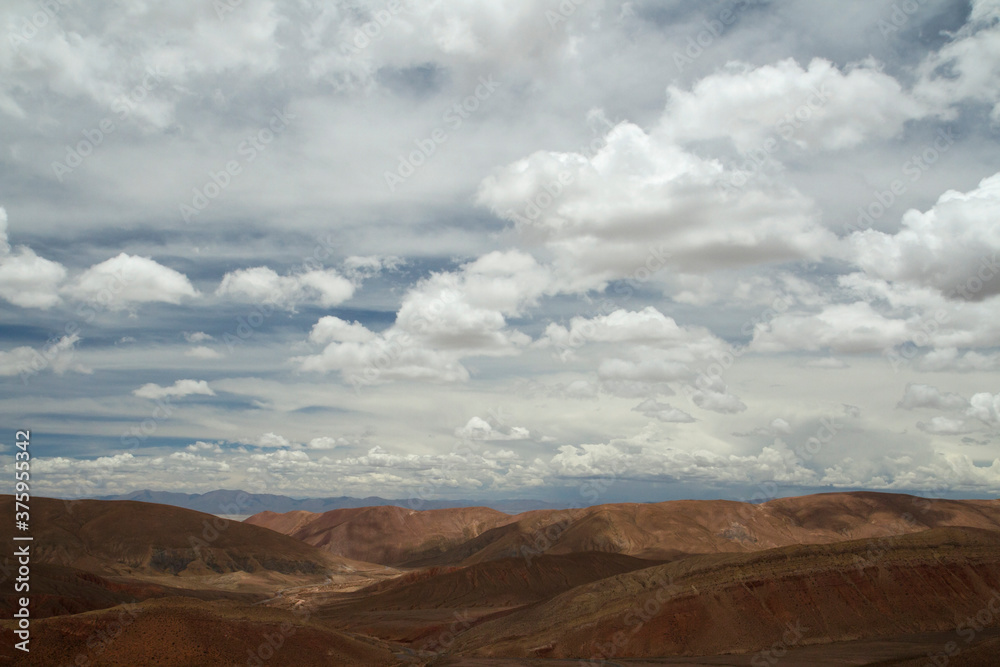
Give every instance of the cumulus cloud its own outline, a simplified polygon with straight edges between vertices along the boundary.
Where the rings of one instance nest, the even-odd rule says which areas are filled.
[[[969,401],[956,393],[940,391],[937,387],[924,384],[910,383],[906,387],[903,398],[898,402],[897,407],[909,410],[921,408],[931,408],[941,410],[958,410],[969,406]]]
[[[917,426],[920,430],[933,435],[958,435],[970,433],[976,430],[974,427],[970,427],[964,420],[938,416],[933,418],[928,422],[918,422]]]
[[[1000,251],[1000,230],[995,223],[1000,212],[1000,172],[981,181],[978,188],[966,193],[946,191],[931,209],[925,212],[910,210],[903,216],[901,229],[894,233],[866,230],[853,233],[849,239],[854,261],[869,274],[890,281],[903,281],[934,288],[954,299],[980,300],[1000,293],[1000,265],[996,254]]]
[[[121,310],[140,303],[155,302],[176,304],[199,295],[186,276],[149,258],[122,254],[88,268],[66,288],[66,292],[76,298],[112,310]]]
[[[1000,353],[982,353],[972,350],[960,353],[958,349],[953,347],[946,347],[929,351],[918,359],[915,365],[920,371],[935,372],[972,372],[994,370],[1000,368]]]
[[[496,426],[477,416],[471,418],[464,426],[456,429],[455,433],[458,437],[470,440],[487,441],[498,441],[525,440],[531,437],[529,430],[521,427]]]
[[[721,382],[713,382],[710,386],[696,389],[689,394],[690,398],[694,404],[703,409],[724,414],[735,414],[747,410],[746,404],[737,396],[730,393],[725,384]]]
[[[691,423],[697,421],[696,419],[687,413],[668,404],[659,402],[654,399],[647,399],[632,409],[642,414],[647,417],[668,423]]]
[[[120,120],[119,111],[153,129],[165,128],[173,122],[175,106],[184,91],[204,78],[233,73],[256,77],[271,71],[278,62],[279,46],[274,37],[280,20],[270,0],[248,0],[236,11],[230,11],[222,21],[216,6],[185,2],[172,7],[135,5],[123,17],[114,3],[91,3],[86,16],[64,11],[47,12],[47,20],[26,39],[20,24],[0,46],[0,110],[15,116],[27,115],[23,89],[44,87],[59,98],[86,101],[102,109],[113,109]],[[25,2],[18,16],[29,17],[38,9]],[[137,46],[143,54],[143,59],[133,58]]]
[[[919,69],[920,78],[915,87],[915,92],[944,111],[953,111],[955,106],[964,101],[973,101],[992,106],[991,116],[994,122],[1000,122],[1000,69],[997,65],[1000,59],[1000,11],[995,0],[973,0],[969,22],[956,33],[951,41],[938,51],[929,53]]]
[[[299,304],[314,304],[326,307],[339,305],[353,296],[355,288],[354,284],[333,269],[309,271],[301,274],[281,276],[268,267],[257,267],[230,272],[225,275],[216,291],[217,296],[226,297],[239,301],[272,304],[291,310]]]
[[[344,272],[347,276],[357,281],[373,277],[383,272],[390,272],[395,271],[405,264],[405,260],[399,257],[391,255],[387,256],[371,255],[367,256],[351,256],[346,258],[342,264]]]
[[[757,68],[742,63],[731,63],[723,70],[699,80],[689,92],[670,85],[666,114],[661,121],[664,131],[681,140],[730,138],[740,152],[765,150],[766,140],[784,139],[803,148],[833,150],[854,147],[868,140],[890,138],[899,134],[907,121],[924,116],[927,112],[924,106],[905,91],[897,80],[883,72],[877,63],[865,60],[842,71],[827,60],[815,58],[804,68],[791,58]],[[859,108],[865,108],[865,114],[856,113]]]
[[[1000,394],[991,394],[987,392],[981,392],[972,396],[969,402],[970,407],[967,411],[968,416],[979,420],[988,425],[995,427],[1000,425]]]
[[[849,304],[839,304],[827,306],[817,313],[791,312],[780,315],[769,323],[756,325],[751,346],[752,350],[760,352],[775,352],[795,350],[822,351],[826,350],[849,353],[880,351],[909,340],[910,333],[906,321],[884,317],[867,302],[856,302]]]
[[[185,448],[188,452],[195,453],[200,453],[221,454],[223,451],[222,447],[217,443],[212,443],[201,441],[197,441],[189,445]]]
[[[193,358],[205,360],[221,358],[223,355],[217,351],[206,346],[197,346],[184,352],[185,356],[193,357]]]
[[[598,345],[597,373],[602,387],[618,395],[652,397],[659,394],[673,395],[668,383],[678,383],[694,404],[703,409],[721,413],[736,413],[746,409],[746,405],[737,397],[729,393],[724,381],[705,372],[731,354],[731,346],[703,327],[682,327],[652,306],[639,311],[617,310],[609,314],[591,318],[573,317],[568,327],[552,323],[546,329],[545,336],[536,343],[540,347],[554,349],[558,357],[565,360],[577,357],[586,345]]]
[[[39,257],[29,247],[21,246],[12,251],[9,244],[7,230],[8,218],[4,208],[0,206],[0,298],[20,307],[29,308],[49,309],[61,302],[58,290],[66,275],[66,270],[61,264]]]
[[[292,442],[283,436],[272,432],[266,432],[253,437],[241,439],[238,441],[243,444],[259,448],[271,448],[286,449],[292,446]]]
[[[81,339],[78,333],[51,340],[39,350],[28,346],[21,346],[8,351],[0,351],[0,376],[20,375],[24,380],[42,371],[49,370],[59,375],[69,370],[86,374],[92,373],[90,369],[74,360],[76,345]]]
[[[332,450],[341,447],[346,447],[355,444],[354,441],[341,437],[321,436],[310,440],[306,445],[307,449],[316,450]]]
[[[177,381],[169,387],[163,387],[153,383],[148,383],[134,390],[133,394],[140,397],[155,400],[168,397],[183,397],[191,395],[201,395],[214,396],[215,393],[204,380],[196,380],[184,379]]]
[[[333,342],[345,343],[343,342],[364,343],[373,340],[377,335],[366,328],[360,323],[356,321],[350,323],[334,316],[325,316],[316,323],[310,332],[309,341],[316,344],[327,344]]]
[[[603,145],[592,157],[577,153],[539,152],[500,169],[480,184],[477,201],[513,223],[525,238],[541,240],[555,254],[558,273],[568,286],[580,289],[601,288],[608,280],[647,274],[671,267],[692,274],[723,268],[820,258],[834,237],[819,224],[813,201],[793,189],[765,180],[740,188],[726,188],[734,176],[719,161],[692,154],[661,133],[648,133],[634,124],[623,122],[608,132]]]
[[[327,345],[320,354],[295,359],[304,371],[339,371],[348,382],[357,385],[404,379],[425,379],[441,381],[465,381],[470,375],[461,360],[471,356],[507,356],[517,354],[531,341],[526,335],[508,326],[506,318],[520,314],[553,287],[549,272],[530,255],[519,251],[498,252],[485,255],[464,265],[456,272],[436,273],[416,285],[404,297],[393,326],[377,334],[360,325],[331,317],[320,319],[310,334],[311,343]]]

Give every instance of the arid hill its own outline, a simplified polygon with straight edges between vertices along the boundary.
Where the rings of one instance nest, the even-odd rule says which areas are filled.
[[[282,514],[264,512],[248,518],[245,523],[268,528],[291,536],[336,555],[367,562],[393,565],[412,560],[432,558],[479,535],[484,531],[512,520],[511,516],[498,511],[483,507],[415,511],[392,506],[342,509],[318,514],[298,511]]]
[[[596,659],[755,652],[782,643],[789,646],[955,629],[965,618],[974,618],[992,602],[1000,609],[1000,533],[976,529],[948,528],[896,537],[886,541],[858,540],[833,544],[793,546],[758,552],[698,556],[610,577],[574,588],[543,603],[479,624],[458,636],[451,652],[484,656]],[[1000,618],[991,614],[990,626],[1000,623]]]
[[[35,540],[34,562],[58,564],[110,575],[141,573],[190,575],[269,571],[286,574],[321,574],[344,564],[344,560],[273,531],[181,508],[140,502],[83,500],[70,502],[45,498],[33,498],[31,508],[31,533]],[[0,514],[13,516],[13,497],[4,495],[0,499]],[[9,541],[15,531],[12,522],[6,522],[0,530],[0,536]]]
[[[653,566],[660,563],[617,554],[588,553],[541,557],[530,562],[521,558],[499,560],[462,567],[425,570],[370,586],[357,592],[357,598],[349,604],[351,610],[366,610],[493,607],[506,608],[521,606],[544,600],[577,586],[607,577]]]
[[[276,589],[316,583],[381,567],[344,559],[268,529],[176,507],[129,501],[65,501],[38,497],[31,500],[31,598],[35,618],[100,609],[128,601],[181,594],[204,599],[260,600],[273,594]],[[0,592],[0,612],[12,611],[16,595],[12,585]],[[12,520],[0,526],[0,539],[11,545],[14,529]],[[1,496],[0,515],[14,516],[13,497]]]
[[[456,665],[562,667],[585,660],[639,660],[628,665],[727,664],[756,667],[782,655],[781,665],[858,664],[877,654],[877,664],[908,664],[956,639],[963,642],[970,618],[983,625],[948,666],[987,664],[1000,636],[1000,501],[948,501],[878,493],[838,493],[777,500],[758,505],[721,501],[683,501],[653,504],[617,504],[562,511],[541,510],[510,516],[482,508],[415,512],[395,507],[356,508],[323,513],[262,514],[242,524],[179,508],[138,502],[32,500],[32,655],[21,664],[106,664],[256,664],[250,651],[260,649],[261,664]],[[12,620],[2,621],[0,664],[13,655]],[[349,556],[409,565],[405,568],[349,560]],[[11,497],[0,498],[0,508],[13,513]],[[0,596],[4,608],[13,607],[12,592]],[[13,527],[9,522],[0,534],[10,542]]]
[[[307,613],[244,605],[232,602],[208,602],[184,597],[154,600],[81,614],[40,620],[33,623],[30,654],[13,649],[15,639],[8,620],[4,622],[0,634],[0,662],[13,659],[15,664],[51,667],[57,665],[101,665],[107,667],[133,667],[141,665],[294,665],[303,667],[336,665],[385,666],[401,664],[389,645],[374,639],[354,636],[334,630],[312,620]]]
[[[348,557],[409,567],[442,566],[477,563],[504,558],[589,552],[619,553],[647,559],[664,560],[693,554],[756,551],[797,544],[821,544],[918,532],[932,528],[955,526],[1000,530],[1000,500],[928,500],[906,495],[864,492],[823,494],[775,500],[758,505],[728,501],[674,501],[652,504],[611,504],[571,510],[538,510],[510,516],[475,507],[460,515],[459,510],[412,511],[386,507],[328,512],[311,519],[303,512],[284,514],[263,513],[247,519],[247,523],[265,526]]]

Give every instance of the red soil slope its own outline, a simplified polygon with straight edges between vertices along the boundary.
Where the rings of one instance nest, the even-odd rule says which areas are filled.
[[[862,492],[825,494],[777,500],[758,505],[724,501],[673,501],[655,504],[610,504],[575,510],[527,512],[462,544],[429,558],[416,554],[404,565],[424,566],[482,562],[501,558],[596,551],[626,554],[649,559],[668,559],[692,554],[730,552],[749,552],[796,544],[822,544],[911,533],[939,527],[957,526],[1000,530],[1000,500],[927,500],[905,495]]]
[[[173,598],[75,615],[34,621],[29,654],[13,649],[15,638],[8,621],[4,622],[0,638],[0,662],[13,659],[15,664],[45,666],[86,664],[110,667],[133,667],[141,665],[294,665],[303,667],[337,665],[398,665],[399,661],[393,654],[394,649],[385,643],[332,630],[314,622],[306,614],[227,602],[205,602],[189,598]]]
[[[902,536],[882,543],[874,559],[871,540],[788,547],[757,553],[697,556],[608,578],[580,586],[544,602],[480,624],[459,636],[451,651],[481,656],[583,658],[638,657],[755,652],[784,642],[786,646],[953,629],[992,604],[998,613],[990,613],[989,625],[1000,625],[1000,533],[973,529],[949,528]]]
[[[296,512],[281,514],[263,512],[246,519],[246,524],[266,527],[286,534],[340,556],[373,563],[396,564],[416,558],[429,558],[475,537],[484,531],[512,520],[511,516],[488,508],[480,507],[417,511],[391,506],[341,509],[319,514]]]

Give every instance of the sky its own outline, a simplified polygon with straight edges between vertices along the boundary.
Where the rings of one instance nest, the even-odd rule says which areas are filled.
[[[31,430],[32,492],[66,498],[148,489],[194,493],[223,488],[292,495],[462,499],[534,498],[567,504],[700,498],[749,499],[859,489],[948,497],[997,497],[1000,486],[1000,0],[634,0],[219,0],[135,1],[9,0],[0,7],[0,363],[4,488],[13,487],[14,430]]]

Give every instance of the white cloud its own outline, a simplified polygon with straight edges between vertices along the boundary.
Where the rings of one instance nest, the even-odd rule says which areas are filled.
[[[369,330],[357,321],[350,323],[334,316],[325,316],[314,325],[309,336],[310,342],[321,345],[333,342],[344,342],[363,343],[371,341],[376,337],[375,333]]]
[[[652,380],[654,375],[667,380],[676,380],[690,374],[686,365],[699,360],[709,359],[728,350],[728,345],[704,327],[683,327],[651,305],[640,311],[617,310],[605,315],[588,318],[578,316],[571,319],[568,327],[552,323],[547,326],[544,337],[537,342],[540,347],[552,347],[561,358],[568,358],[587,343],[613,344],[612,349],[621,349],[621,344],[631,344],[638,354],[633,363],[612,359],[603,364],[604,371],[602,377],[617,379],[641,379]],[[644,352],[646,347],[659,349],[652,357]],[[626,366],[634,368],[627,371]]]
[[[740,63],[731,63],[723,70],[699,80],[690,92],[671,85],[668,90],[669,99],[662,123],[663,130],[680,141],[720,138],[730,138],[740,152],[755,150],[770,153],[765,147],[768,139],[782,139],[793,142],[801,148],[830,150],[851,148],[871,139],[885,139],[899,135],[905,122],[925,115],[927,109],[903,90],[897,80],[881,71],[879,64],[868,60],[841,71],[828,60],[814,58],[804,70],[793,58],[756,68]]]
[[[539,152],[500,169],[480,184],[477,201],[513,223],[526,240],[544,242],[556,257],[557,276],[571,289],[601,288],[610,279],[648,275],[672,267],[687,273],[701,273],[715,269],[819,258],[834,242],[833,236],[820,225],[814,203],[796,190],[764,179],[743,188],[726,188],[735,175],[717,160],[704,158],[685,150],[661,133],[648,133],[632,123],[621,123],[608,132],[603,146],[592,158],[578,153]]]
[[[204,380],[197,380],[183,379],[175,382],[172,386],[162,387],[154,383],[148,383],[133,391],[133,395],[153,400],[169,397],[182,397],[192,395],[201,395],[214,396],[215,393]]]
[[[61,302],[58,290],[66,275],[66,269],[60,264],[37,256],[30,248],[20,247],[12,254],[0,256],[0,297],[15,305],[27,308],[49,309]]]
[[[224,355],[213,349],[205,346],[197,346],[184,352],[185,356],[194,357],[192,358],[207,360],[220,358]]]
[[[1000,368],[1000,353],[980,353],[972,350],[960,353],[958,349],[951,347],[931,350],[917,360],[916,366],[920,371],[935,372],[970,372],[994,370]]]
[[[184,335],[186,341],[190,343],[199,343],[214,340],[214,337],[204,332],[185,332]]]
[[[13,253],[9,244],[7,230],[8,218],[4,208],[0,206],[0,298],[20,307],[29,308],[49,309],[61,302],[58,290],[66,275],[66,270],[61,264],[39,257],[27,246],[20,246]]]
[[[215,454],[222,454],[224,449],[217,443],[212,443],[201,441],[197,441],[185,447],[188,452],[197,453],[201,452]]]
[[[281,435],[271,432],[267,432],[251,438],[246,438],[239,440],[240,443],[260,448],[273,448],[286,449],[292,446],[291,441]]]
[[[1000,122],[1000,58],[1000,13],[995,0],[974,0],[969,22],[955,34],[954,39],[938,51],[929,54],[919,68],[920,78],[915,87],[915,93],[936,105],[943,111],[953,110],[954,106],[966,100],[976,101],[993,106],[991,115],[994,122]]]
[[[371,255],[367,256],[351,256],[346,258],[342,265],[345,274],[356,281],[371,278],[383,272],[390,272],[395,271],[405,264],[405,260],[396,256],[384,256]]]
[[[725,383],[706,374],[707,369],[732,355],[731,346],[703,327],[683,327],[653,307],[648,307],[640,311],[618,310],[606,315],[590,318],[576,317],[571,319],[569,327],[552,323],[546,329],[545,336],[537,342],[537,346],[554,348],[556,355],[563,360],[573,360],[584,354],[589,358],[597,356],[597,374],[603,389],[618,396],[651,398],[675,393],[668,383],[678,383],[696,406],[711,411],[729,414],[744,411],[747,407],[739,398],[729,393]],[[593,351],[585,349],[596,345]]]
[[[419,379],[441,381],[465,381],[470,374],[460,361],[469,356],[508,356],[517,354],[531,341],[526,335],[507,326],[506,317],[519,315],[552,288],[550,274],[530,255],[517,251],[490,253],[464,265],[456,272],[436,273],[411,288],[404,298],[393,326],[377,335],[356,323],[350,324],[338,318],[322,318],[313,328],[309,339],[316,344],[328,343],[321,354],[294,359],[304,371],[339,371],[347,382],[356,385],[403,379]]]
[[[758,352],[775,352],[795,350],[847,352],[863,352],[880,351],[910,339],[906,321],[886,318],[879,313],[866,301],[828,306],[818,313],[791,312],[780,315],[767,324],[759,324],[755,329],[751,349]]]
[[[648,399],[633,408],[633,411],[642,413],[644,416],[668,423],[691,423],[697,421],[696,419],[687,413],[674,407],[669,404],[659,402],[654,399]]]
[[[970,407],[967,411],[968,416],[979,420],[988,425],[995,427],[1000,425],[1000,394],[991,394],[987,392],[982,392],[972,396],[969,402]]]
[[[455,430],[456,436],[464,439],[482,441],[501,441],[524,440],[531,438],[529,430],[525,428],[516,426],[510,427],[505,426],[497,427],[477,416],[470,418],[466,425]]]
[[[928,422],[918,422],[917,426],[920,430],[933,435],[959,435],[974,432],[976,429],[968,425],[964,420],[938,416],[933,418]]]
[[[81,339],[77,333],[52,340],[39,350],[28,346],[17,347],[8,352],[0,351],[0,376],[20,375],[25,379],[45,370],[51,370],[58,375],[70,370],[85,374],[91,374],[91,370],[79,363],[74,363],[75,346]]]
[[[113,310],[120,310],[137,303],[158,302],[177,304],[188,298],[199,296],[186,276],[149,258],[122,253],[117,256],[89,268],[64,290],[73,297]]]
[[[347,439],[340,437],[321,436],[310,440],[307,444],[307,449],[316,450],[332,450],[341,447],[349,446],[356,443]]]
[[[225,275],[216,291],[217,296],[227,297],[240,301],[274,304],[292,311],[299,304],[316,304],[327,308],[338,305],[354,296],[355,285],[332,269],[311,271],[296,275],[280,276],[273,270],[267,267],[257,267],[230,272]]]
[[[903,216],[901,229],[894,234],[873,230],[854,232],[849,239],[854,262],[871,275],[890,281],[903,281],[934,288],[955,299],[979,300],[1000,293],[1000,265],[996,256],[1000,249],[1000,228],[995,224],[1000,211],[1000,172],[981,181],[978,188],[967,193],[952,191],[945,192],[928,212],[910,210]]]
[[[723,383],[714,387],[701,388],[690,393],[690,397],[693,403],[702,409],[724,414],[735,414],[747,410],[746,404],[738,397],[730,393]]]
[[[255,77],[275,69],[280,49],[274,34],[281,20],[270,0],[248,0],[222,20],[212,4],[185,3],[169,6],[134,4],[124,11],[113,3],[90,3],[86,17],[59,8],[45,11],[46,21],[26,40],[19,18],[29,19],[38,8],[26,3],[10,18],[18,24],[0,46],[0,99],[7,99],[2,109],[13,115],[26,115],[19,93],[26,88],[41,89],[62,99],[91,103],[102,109],[114,109],[117,120],[122,109],[128,109],[128,115],[153,128],[164,128],[173,123],[175,100],[206,77],[230,72]],[[141,59],[132,57],[135,48],[144,55]]]
[[[941,410],[957,410],[966,408],[969,404],[968,400],[955,393],[941,391],[936,387],[924,384],[910,383],[906,387],[903,398],[898,402],[897,407],[909,410],[921,408],[931,408]]]

